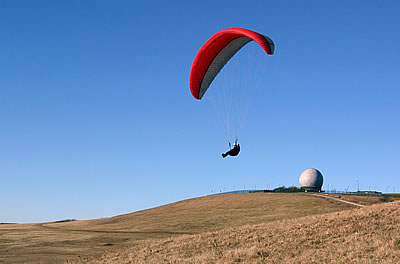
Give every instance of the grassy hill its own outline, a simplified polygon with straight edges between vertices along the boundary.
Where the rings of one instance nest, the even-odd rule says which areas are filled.
[[[130,246],[134,250],[152,250],[153,246],[162,248],[162,244],[179,245],[176,241],[189,240],[185,244],[194,239],[198,241],[214,235],[208,232],[220,232],[218,236],[224,239],[222,234],[229,234],[236,230],[243,230],[245,224],[255,228],[260,224],[268,224],[270,229],[291,221],[296,224],[299,218],[341,211],[354,208],[350,205],[320,198],[301,193],[293,194],[256,193],[254,194],[237,194],[206,196],[187,200],[129,214],[109,218],[92,220],[54,223],[22,224],[14,224],[0,225],[0,262],[11,263],[53,263],[62,262],[68,259],[84,258],[93,255],[97,255],[109,250],[118,251]],[[367,200],[364,203],[372,203],[377,201]],[[187,251],[182,248],[177,251],[183,252]],[[157,263],[161,259],[151,259]],[[181,257],[175,252],[170,253],[174,255]],[[201,253],[193,251],[195,255]]]
[[[374,205],[358,209],[272,222],[255,225],[248,225],[195,235],[187,235],[154,241],[147,241],[141,245],[111,252],[96,257],[92,257],[68,263],[211,263],[350,263],[400,263],[400,201],[391,203]]]

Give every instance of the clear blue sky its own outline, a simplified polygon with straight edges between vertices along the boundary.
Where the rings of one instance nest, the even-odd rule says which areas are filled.
[[[205,195],[213,191],[284,185],[298,185],[298,176],[305,168],[316,167],[325,175],[324,189],[329,185],[338,190],[357,189],[357,179],[361,189],[400,190],[399,134],[400,64],[400,4],[396,1],[142,1],[10,1],[2,0],[0,7],[0,222],[38,222],[70,218],[85,219],[113,216],[188,198]],[[262,78],[263,89],[258,89],[241,137],[242,152],[238,158],[222,159],[219,154],[226,149],[226,143],[215,122],[215,117],[204,104],[193,99],[189,91],[188,79],[191,65],[198,49],[213,33],[228,27],[243,27],[260,32],[272,38],[276,45],[276,54],[268,59],[268,75]]]

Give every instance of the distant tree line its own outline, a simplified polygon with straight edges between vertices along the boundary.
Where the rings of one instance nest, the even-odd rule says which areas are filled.
[[[276,192],[281,193],[279,192],[285,193],[289,193],[304,192],[304,189],[299,188],[295,186],[288,187],[282,186],[283,187],[279,187],[272,190],[272,192]]]
[[[55,223],[59,223],[68,222],[77,221],[77,219],[63,219],[65,220],[60,220],[53,222]]]

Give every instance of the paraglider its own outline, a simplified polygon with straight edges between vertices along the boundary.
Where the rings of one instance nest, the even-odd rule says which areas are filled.
[[[194,59],[191,70],[189,80],[191,93],[196,100],[201,100],[217,76],[224,67],[238,51],[248,43],[252,41],[256,42],[266,53],[272,55],[274,52],[274,42],[269,38],[256,32],[242,28],[227,28],[216,33],[207,40],[200,49]],[[223,157],[229,156],[237,156],[240,151],[240,146],[235,142],[234,147],[227,152],[223,154]],[[230,119],[228,116],[226,127],[230,125]],[[229,135],[227,137],[230,147]],[[230,109],[226,111],[227,113]],[[246,89],[247,87],[242,88]]]
[[[224,158],[228,156],[228,155],[231,156],[237,156],[239,154],[240,150],[240,143],[239,145],[236,141],[233,145],[233,149],[232,147],[228,152],[222,154],[223,159]]]

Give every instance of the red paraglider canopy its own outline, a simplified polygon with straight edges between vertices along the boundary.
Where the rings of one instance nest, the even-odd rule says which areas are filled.
[[[193,97],[197,99],[201,99],[215,78],[224,66],[232,57],[236,53],[245,45],[252,40],[256,41],[265,51],[268,54],[273,54],[274,50],[274,44],[272,40],[265,36],[253,31],[241,28],[230,28],[219,31],[206,41],[197,54],[192,65],[190,76],[190,87]]]

